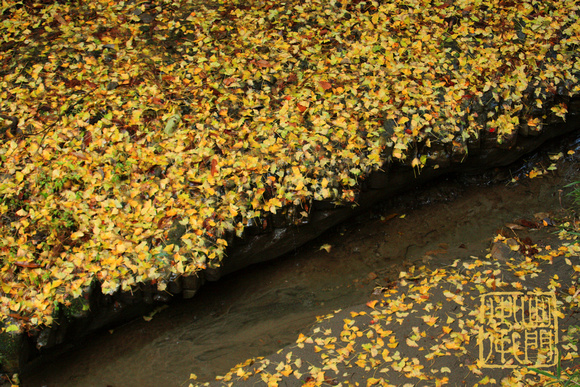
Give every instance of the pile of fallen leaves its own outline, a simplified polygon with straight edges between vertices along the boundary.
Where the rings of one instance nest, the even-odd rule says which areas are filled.
[[[435,163],[429,151],[432,143],[442,143],[465,155],[467,143],[485,134],[503,142],[513,138],[519,128],[538,132],[549,116],[566,117],[566,98],[578,94],[580,25],[577,2],[541,1],[323,1],[101,1],[57,2],[26,0],[0,3],[0,160],[0,317],[11,330],[52,323],[54,309],[80,295],[97,279],[106,294],[147,281],[157,281],[161,290],[170,276],[186,275],[220,263],[231,236],[258,222],[262,214],[281,212],[293,223],[308,218],[312,200],[356,201],[358,180],[393,159],[421,168]],[[186,229],[177,242],[171,241],[170,231],[178,226]]]

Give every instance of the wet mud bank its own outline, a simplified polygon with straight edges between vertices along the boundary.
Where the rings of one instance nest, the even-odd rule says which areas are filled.
[[[58,354],[54,351],[29,365],[22,376],[24,386],[51,385],[67,386],[84,385],[179,385],[185,382],[191,372],[196,373],[201,381],[209,381],[247,358],[267,355],[291,342],[314,322],[316,316],[365,301],[376,289],[388,285],[405,267],[425,262],[445,262],[485,255],[488,251],[493,233],[507,223],[526,218],[532,219],[536,213],[549,212],[556,217],[569,201],[562,190],[563,185],[578,178],[578,160],[573,156],[561,157],[556,170],[531,180],[522,179],[510,184],[512,177],[521,178],[534,164],[545,170],[550,162],[548,156],[558,153],[575,141],[574,137],[566,138],[508,168],[491,169],[484,173],[457,174],[389,198],[330,229],[319,238],[291,251],[283,257],[239,270],[215,282],[207,282],[192,300],[174,300],[171,307],[157,312],[149,321],[138,319],[126,325],[85,338],[78,348]],[[287,238],[298,238],[296,232]]]

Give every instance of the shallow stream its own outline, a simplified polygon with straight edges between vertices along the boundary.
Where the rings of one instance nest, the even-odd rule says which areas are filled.
[[[20,376],[24,386],[174,386],[187,385],[190,373],[195,373],[200,381],[209,381],[250,357],[267,355],[294,341],[299,332],[306,332],[318,316],[349,306],[367,301],[376,287],[387,286],[405,266],[436,260],[444,263],[459,258],[473,256],[484,257],[495,232],[506,224],[523,218],[532,219],[536,213],[545,212],[556,218],[571,200],[562,193],[562,186],[579,177],[576,156],[567,157],[567,161],[560,160],[557,170],[532,179],[521,179],[516,183],[510,182],[517,172],[523,174],[533,165],[540,169],[549,167],[548,153],[558,153],[559,149],[552,149],[513,167],[495,170],[482,177],[456,177],[443,180],[381,204],[369,212],[331,230],[321,237],[283,258],[235,273],[217,282],[206,284],[192,300],[180,300],[155,314],[149,322],[141,319],[92,337],[72,351],[55,356]],[[320,248],[330,244],[330,252]]]

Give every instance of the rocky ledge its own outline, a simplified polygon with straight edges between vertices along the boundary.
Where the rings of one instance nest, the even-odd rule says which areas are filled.
[[[118,292],[112,295],[103,295],[97,282],[69,308],[60,308],[55,319],[56,323],[51,327],[22,334],[8,332],[0,336],[0,357],[4,371],[12,373],[17,372],[28,366],[32,366],[48,354],[65,350],[76,344],[84,337],[99,330],[110,328],[151,312],[175,297],[192,298],[205,281],[216,281],[221,277],[253,264],[275,259],[317,237],[333,226],[367,209],[377,202],[447,174],[459,172],[479,173],[492,168],[509,165],[527,153],[533,151],[549,140],[580,129],[580,97],[567,100],[568,112],[566,122],[555,116],[545,122],[541,129],[533,128],[523,125],[508,138],[503,138],[501,144],[494,133],[482,132],[479,138],[461,142],[452,142],[429,147],[429,163],[419,171],[409,163],[387,162],[381,171],[374,172],[360,181],[360,188],[355,206],[315,201],[310,203],[309,216],[297,223],[293,215],[295,209],[287,208],[277,214],[272,214],[247,227],[242,238],[230,236],[227,254],[219,267],[209,268],[195,276],[172,278],[164,291],[157,290],[157,284],[142,284],[131,292]],[[171,235],[177,241],[183,232],[177,225]],[[412,151],[417,155],[424,151],[420,143]]]

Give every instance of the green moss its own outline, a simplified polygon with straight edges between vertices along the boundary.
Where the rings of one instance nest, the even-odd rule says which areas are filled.
[[[20,365],[20,361],[22,354],[23,339],[22,334],[15,332],[8,332],[4,331],[5,325],[0,323],[0,365],[3,370],[9,372],[18,372]]]

